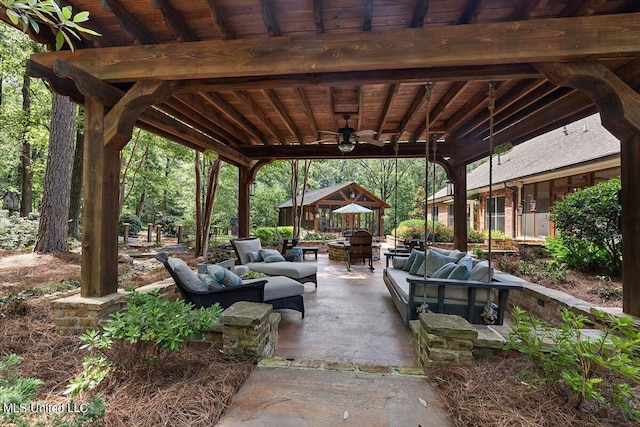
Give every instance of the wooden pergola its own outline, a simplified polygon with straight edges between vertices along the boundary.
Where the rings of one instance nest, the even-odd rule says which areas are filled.
[[[368,0],[148,0],[65,0],[77,10],[90,11],[90,27],[104,35],[83,39],[74,50],[32,55],[28,65],[29,74],[48,79],[55,90],[84,105],[86,122],[83,229],[82,296],[106,296],[117,289],[117,231],[119,154],[136,126],[197,150],[211,149],[240,169],[239,233],[248,234],[249,186],[260,166],[275,159],[380,158],[425,156],[425,140],[438,140],[437,159],[455,185],[454,207],[456,224],[465,224],[465,165],[488,155],[487,83],[496,82],[495,143],[518,143],[598,111],[605,127],[621,141],[622,172],[624,312],[640,316],[640,145],[640,2],[633,0],[399,0],[387,3]],[[340,153],[334,141],[316,142],[344,125],[342,114],[350,114],[354,130],[374,130],[383,147],[359,143],[351,153]],[[466,249],[466,226],[455,226],[455,247]],[[52,46],[55,38],[44,29],[33,38]],[[429,107],[429,132],[425,132],[427,103]]]

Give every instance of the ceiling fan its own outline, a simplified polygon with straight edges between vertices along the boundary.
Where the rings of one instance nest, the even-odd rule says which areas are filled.
[[[384,141],[380,141],[366,137],[374,136],[378,132],[371,130],[367,130],[357,131],[348,125],[352,115],[346,114],[342,116],[345,120],[345,127],[339,128],[337,132],[329,131],[318,131],[322,133],[327,133],[335,135],[336,141],[341,152],[350,152],[354,149],[357,142],[362,142],[371,144],[380,147],[384,146]]]

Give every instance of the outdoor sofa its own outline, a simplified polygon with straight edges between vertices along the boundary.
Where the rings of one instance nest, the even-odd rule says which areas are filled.
[[[430,248],[425,252],[414,249],[409,257],[397,257],[392,260],[393,267],[384,268],[383,279],[405,324],[418,318],[418,308],[424,303],[428,304],[428,310],[432,312],[459,315],[474,324],[503,324],[509,291],[522,289],[520,285],[499,281],[493,278],[493,269],[489,267],[488,261],[479,261],[459,251],[449,251],[437,248]],[[426,269],[427,278],[423,277]]]
[[[225,309],[237,302],[242,301],[271,304],[274,310],[283,309],[292,309],[301,312],[303,319],[305,314],[303,297],[304,286],[295,280],[282,276],[243,280],[233,273],[232,269],[213,264],[208,267],[209,273],[205,274],[196,274],[182,259],[170,257],[165,252],[160,252],[155,256],[169,272],[184,300],[192,304],[194,308],[207,307],[217,303]]]
[[[246,266],[251,270],[265,274],[269,276],[285,276],[295,280],[301,283],[313,282],[317,289],[317,268],[316,264],[298,262],[286,261],[282,255],[276,250],[270,249],[263,249],[259,238],[255,237],[249,237],[230,240],[240,264]]]

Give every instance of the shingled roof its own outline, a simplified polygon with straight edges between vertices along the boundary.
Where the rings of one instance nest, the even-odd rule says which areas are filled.
[[[599,114],[595,114],[532,139],[515,147],[509,152],[493,158],[493,184],[499,184],[511,181],[516,181],[559,170],[572,168],[589,163],[619,158],[620,152],[620,142],[601,125]],[[486,162],[467,174],[467,191],[473,194],[478,192],[489,184],[489,163]],[[446,197],[446,189],[442,188],[435,195],[436,199]]]

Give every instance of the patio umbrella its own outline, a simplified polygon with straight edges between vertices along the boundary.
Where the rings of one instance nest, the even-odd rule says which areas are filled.
[[[366,213],[373,212],[372,210],[363,206],[359,205],[355,203],[351,203],[349,204],[344,206],[336,209],[332,211],[333,213],[348,214],[353,214]]]

